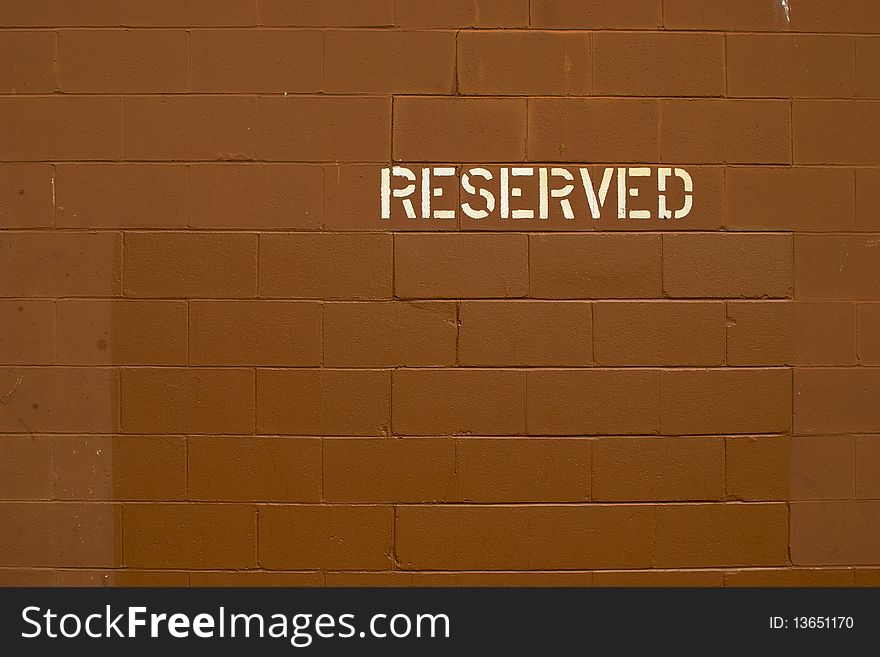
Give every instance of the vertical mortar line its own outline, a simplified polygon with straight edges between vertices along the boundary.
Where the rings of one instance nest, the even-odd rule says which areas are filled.
[[[723,436],[722,440],[723,450],[723,489],[725,501],[729,501],[730,496],[728,482],[728,442],[729,438]]]
[[[665,286],[665,261],[664,248],[666,235],[662,233],[659,234],[660,244],[660,267],[661,289],[661,298],[666,298],[668,297]]]
[[[125,97],[121,97],[121,125],[122,155],[122,160],[126,160],[125,128],[126,102]]]
[[[588,303],[590,311],[590,321],[591,343],[591,365],[595,366],[597,362],[595,346],[596,329],[595,324],[595,301],[591,301]]]
[[[255,542],[254,547],[255,551],[254,556],[257,569],[262,569],[262,566],[260,558],[260,529],[259,516],[261,507],[258,503],[254,508],[255,509],[254,520],[254,530]]]
[[[395,504],[392,508],[391,544],[391,563],[392,561],[391,569],[395,571],[401,570],[398,558],[396,546],[397,538],[397,507]]]
[[[595,82],[595,40],[593,32],[588,32],[589,46],[589,91],[590,95],[593,95]]]
[[[655,502],[652,506],[652,521],[651,544],[651,560],[654,568],[658,567],[656,550],[657,542],[657,513],[659,504]]]
[[[852,436],[853,444],[853,467],[854,495],[857,499],[859,497],[858,492],[858,485],[859,479],[858,475],[859,467],[859,448],[860,437],[856,436]]]
[[[256,7],[256,20],[257,26],[263,26],[261,6],[261,0],[254,0]]]
[[[58,298],[52,300],[52,341],[53,365],[57,365],[58,363],[57,335],[58,331],[58,314],[57,312]]]
[[[662,128],[664,115],[663,106],[660,100],[656,98],[655,105],[657,109],[657,126],[656,130],[658,150],[658,163],[664,163],[663,152],[663,133]]]
[[[60,79],[59,56],[59,44],[60,36],[57,29],[53,33],[54,38],[53,41],[53,64],[54,86],[54,91],[56,92],[60,90]]]
[[[722,52],[722,56],[724,80],[724,96],[725,98],[729,97],[729,82],[728,67],[729,53],[728,55],[729,43],[728,34],[724,33],[722,36],[723,47]]]
[[[532,298],[531,283],[532,282],[531,275],[532,235],[527,233],[526,236],[527,256],[526,260],[527,270],[527,298]]]
[[[853,62],[853,99],[858,97],[858,49],[857,47],[858,37],[854,36],[852,38]]]
[[[124,299],[126,295],[126,288],[125,284],[126,276],[125,251],[126,251],[126,232],[124,229],[121,233],[120,258],[120,282],[121,288],[120,293],[122,298]]]
[[[120,550],[120,567],[125,568],[125,543],[124,539],[126,522],[125,518],[126,514],[126,504],[120,504],[120,540],[119,544]]]
[[[454,502],[459,503],[461,502],[461,483],[459,475],[460,469],[460,438],[453,438],[454,454],[454,465],[455,493]]]
[[[854,488],[853,489],[854,497],[858,499],[858,442],[859,438],[856,436],[849,436],[852,448],[853,459],[852,460],[852,479]]]
[[[393,414],[394,403],[393,396],[394,384],[393,386],[395,372],[399,369],[396,365],[387,371],[389,371],[389,413],[388,420],[387,437],[394,437]]]
[[[186,30],[187,40],[187,90],[191,92],[193,88],[192,59],[192,39],[191,30]]]
[[[453,95],[459,95],[459,42],[461,30],[459,29],[455,31],[454,42],[454,68],[453,91]]]
[[[729,365],[729,340],[730,318],[729,300],[724,300],[724,320],[725,324],[724,345],[724,365]]]
[[[392,505],[392,515],[391,538],[391,570],[395,571],[399,569],[398,562],[397,550],[396,550],[398,514],[398,505]]]
[[[660,416],[657,422],[659,428],[658,435],[663,436],[663,387],[664,371],[661,367],[660,372],[660,384],[658,387],[657,397],[659,397],[658,402],[659,407],[658,412]]]
[[[320,92],[323,93],[325,92],[325,73],[326,51],[326,36],[327,30],[321,30],[321,61]]]
[[[855,331],[856,365],[862,365],[861,356],[860,329],[861,303],[857,301],[854,304],[853,312],[855,316],[855,323],[854,327]]]
[[[52,213],[52,227],[57,228],[57,204],[56,200],[57,196],[57,185],[58,175],[57,164],[53,162],[52,167],[51,187],[52,203],[53,212]]]
[[[185,500],[189,501],[190,497],[189,478],[189,449],[191,437],[192,436],[186,435],[184,437],[185,459]]]
[[[393,167],[394,157],[393,158],[394,148],[394,118],[396,101],[395,101],[396,97],[392,94],[390,98],[390,115],[389,119],[390,123],[389,128],[390,135],[389,146],[389,167]],[[337,176],[339,175],[339,171],[337,168]]]
[[[52,500],[57,500],[57,443],[58,437],[56,436],[51,437],[52,445]]]
[[[192,227],[191,210],[192,198],[191,200],[192,188],[191,177],[192,163],[186,163],[186,194],[185,198],[186,210],[186,227],[190,230]]]
[[[461,307],[461,300],[456,300],[456,332],[455,355],[455,366],[460,366],[461,362],[460,353],[460,337],[461,315],[460,311]]]
[[[260,298],[261,294],[260,287],[260,257],[262,238],[262,233],[257,232],[256,237],[256,286],[255,284],[256,292],[256,297]]]
[[[858,179],[858,174],[857,170],[854,166],[851,170],[852,178],[853,209],[854,215],[852,224],[853,228],[857,228],[857,222],[859,214],[859,201],[858,192],[859,188]]]
[[[721,219],[722,228],[723,232],[728,230],[728,222],[729,218],[727,212],[727,198],[728,184],[727,180],[728,166],[721,166],[722,178],[722,196]]]
[[[185,303],[186,343],[186,364],[187,366],[191,365],[190,349],[191,335],[190,325],[191,319],[190,304],[192,299],[186,299]]]
[[[594,465],[595,455],[595,443],[599,438],[589,438],[590,456],[590,485],[589,502],[595,502],[594,485],[594,477],[595,469]]]
[[[321,456],[321,485],[320,500],[323,504],[325,501],[325,444],[326,437],[319,437],[320,442]]]
[[[793,563],[792,554],[792,529],[791,514],[791,501],[790,499],[786,501],[787,516],[788,534],[788,548],[787,552],[788,564],[790,567]],[[789,493],[789,499],[791,496]]]
[[[325,164],[321,164],[321,179],[322,177],[321,186],[321,207],[319,219],[319,224],[322,231],[326,229],[326,223],[327,201],[326,197],[327,193],[327,173]]]

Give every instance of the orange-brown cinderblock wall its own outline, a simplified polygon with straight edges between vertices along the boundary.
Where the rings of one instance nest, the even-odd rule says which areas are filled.
[[[448,0],[110,0],[5,2],[0,5],[0,579],[4,585],[879,585],[880,567],[880,7],[874,0]],[[680,220],[619,220],[610,205],[599,219],[531,221],[408,220],[397,205],[390,222],[379,219],[379,171],[393,163],[437,165],[632,165],[685,167],[694,179],[693,211]],[[445,198],[462,193],[452,178]]]

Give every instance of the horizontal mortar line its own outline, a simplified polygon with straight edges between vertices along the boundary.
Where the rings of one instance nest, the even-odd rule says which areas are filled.
[[[643,303],[647,304],[668,303],[694,304],[699,303],[722,303],[726,301],[736,303],[809,303],[823,300],[811,299],[794,299],[790,297],[623,297],[578,297],[574,296],[560,297],[537,296],[497,297],[482,296],[476,297],[331,297],[281,296],[240,296],[218,297],[183,296],[120,296],[103,297],[85,296],[20,296],[0,297],[0,302],[30,301],[37,302],[108,302],[112,301],[127,302],[169,302],[182,303],[186,301],[211,303],[231,302],[274,302],[344,304],[448,304],[458,301],[469,304],[494,302],[523,303],[533,302],[538,303],[578,304],[597,303]],[[822,302],[845,303],[850,305],[878,303],[878,298],[862,300],[832,298]]]
[[[335,568],[291,569],[271,569],[260,566],[231,568],[214,567],[194,569],[200,574],[245,574],[256,573],[279,574],[315,574],[323,571],[334,574],[369,574],[397,572],[401,574],[424,573],[447,573],[451,571],[415,571],[365,570],[362,566],[348,569]],[[186,567],[150,566],[134,566],[115,565],[111,566],[0,566],[0,571],[19,570],[54,571],[69,573],[96,571],[119,573],[135,570],[142,571],[172,573],[185,573],[194,570]],[[545,572],[581,572],[585,573],[600,572],[619,572],[624,571],[643,572],[656,570],[666,572],[689,572],[696,571],[717,572],[724,568],[715,566],[629,568],[622,566],[617,568],[591,569],[583,569],[579,571],[561,571],[536,568],[530,571],[507,570],[462,570],[454,572],[481,574],[485,572],[500,573]],[[778,566],[743,566],[734,568],[741,570],[779,570]],[[806,569],[829,568],[824,566],[795,566],[786,568],[791,570]],[[844,568],[859,568],[850,565]]]
[[[445,434],[441,433],[418,436],[399,434],[387,434],[365,436],[326,435],[304,434],[295,435],[280,433],[246,434],[246,438],[288,438],[322,440],[350,440],[355,439],[372,441],[395,440],[407,440],[415,438],[457,440],[533,440],[538,439],[557,440],[560,436],[545,434],[528,435],[524,434],[501,435],[495,434]],[[93,438],[111,438],[120,436],[133,438],[144,437],[203,438],[215,436],[222,437],[240,438],[244,434],[196,434],[184,432],[173,433],[133,432],[123,434],[107,432],[54,434],[50,432],[42,435],[64,438],[86,436]],[[713,434],[686,434],[671,436],[678,438],[692,436],[698,438],[714,437],[719,439],[732,438],[736,439],[750,436],[771,438],[796,437],[820,437],[827,434],[816,434],[800,435],[779,431],[768,433],[736,434],[717,433]],[[587,441],[622,438],[641,438],[656,440],[667,436],[652,434],[615,434],[605,433],[601,434],[565,436],[569,439],[581,439]],[[843,434],[854,437],[865,435],[862,433]],[[11,435],[20,435],[25,436],[30,434],[19,432]]]
[[[652,372],[669,371],[733,371],[819,369],[880,370],[880,365],[826,366],[760,365],[726,365],[721,363],[709,365],[689,365],[617,364],[585,365],[581,364],[567,365],[435,365],[342,366],[257,364],[251,363],[230,365],[196,364],[91,364],[81,365],[66,364],[8,365],[0,364],[1,369],[50,369],[63,370],[67,369],[121,370],[203,370],[210,369],[233,370],[280,371],[375,372],[416,371],[436,372],[441,371],[603,371],[632,370]]]
[[[276,235],[283,234],[303,235],[326,234],[351,235],[450,234],[526,234],[549,235],[562,233],[571,234],[658,234],[683,233],[706,234],[753,234],[757,235],[780,234],[793,234],[791,230],[782,231],[778,229],[756,232],[752,229],[745,231],[725,229],[712,230],[700,229],[689,230],[683,229],[673,229],[666,231],[643,229],[578,229],[540,230],[530,231],[523,229],[516,230],[504,228],[463,230],[455,228],[444,230],[411,229],[403,228],[387,230],[375,229],[336,229],[330,230],[298,228],[267,228],[263,229],[210,226],[188,228],[175,226],[164,228],[142,227],[79,227],[57,226],[43,229],[23,227],[19,228],[0,226],[0,235],[7,233],[61,234],[68,233],[88,234],[97,233],[155,233],[160,234],[183,233],[201,234],[205,233],[256,234]],[[814,234],[818,235],[839,234],[839,231],[810,231],[797,234]],[[872,234],[867,232],[844,233],[855,236]]]
[[[490,567],[484,568],[474,565],[466,569],[450,565],[447,569],[443,570],[436,566],[423,569],[413,566],[406,570],[344,571],[332,571],[335,572],[360,572],[381,574],[392,573],[419,575],[427,575],[494,574],[541,574],[545,573],[560,574],[569,574],[635,572],[651,573],[656,572],[734,572],[751,568],[751,566],[739,564],[723,565],[707,565],[703,564],[691,566],[678,564],[674,565],[657,565],[647,564],[642,566],[620,567],[607,566],[591,568],[584,566],[565,568],[563,567],[551,570],[529,567],[517,569]],[[812,565],[808,564],[791,565],[788,561],[780,561],[778,565],[766,567],[785,571],[802,569],[821,570],[837,570],[844,569],[849,571],[861,569],[875,569],[880,562],[856,566],[849,563]],[[735,586],[725,584],[715,588],[735,588]],[[413,589],[425,585],[413,585]],[[594,584],[591,588],[602,588]],[[325,584],[325,588],[335,588]]]
[[[442,502],[399,502],[298,502],[215,500],[20,500],[11,501],[0,500],[0,508],[4,504],[44,505],[55,505],[138,506],[156,505],[171,506],[186,506],[199,505],[222,506],[236,505],[260,508],[283,507],[325,507],[329,508],[348,507],[380,507],[384,508],[417,506],[438,508],[454,506],[464,507],[511,508],[538,508],[616,506],[640,506],[645,507],[668,506],[735,506],[780,505],[801,500],[726,500],[701,500],[591,501],[563,502],[495,502],[473,503],[456,501]],[[802,500],[810,503],[832,502],[876,501],[853,499],[843,500]]]
[[[880,234],[880,229],[872,231],[799,231],[792,229],[780,229],[756,230],[751,228],[739,230],[721,229],[702,229],[670,228],[666,230],[652,229],[600,228],[588,229],[529,230],[524,228],[470,229],[397,229],[383,230],[378,228],[374,230],[316,229],[277,229],[206,227],[189,228],[185,227],[154,228],[148,227],[78,227],[57,226],[42,228],[20,227],[0,228],[0,234],[29,234],[46,235],[114,233],[169,235],[180,234],[281,235],[313,235],[317,234],[340,235],[441,235],[458,234],[477,235],[486,234],[529,235],[546,236],[563,234],[682,235],[749,235],[753,236],[834,235],[871,237]]]
[[[142,430],[129,433],[124,430],[109,433],[105,430],[93,431],[76,431],[64,429],[50,431],[32,430],[24,433],[20,430],[0,430],[0,435],[39,435],[63,437],[70,436],[112,436],[199,437],[255,438],[268,437],[347,439],[380,440],[393,439],[454,438],[465,440],[477,438],[520,439],[554,439],[570,438],[585,439],[609,437],[607,432],[598,432],[591,434],[583,432],[577,432],[553,434],[547,432],[499,434],[485,435],[457,433],[442,430],[426,433],[405,434],[401,433],[389,434],[378,433],[372,434],[336,434],[317,437],[314,433],[299,433],[280,431],[272,433],[229,433],[214,431],[196,432],[191,430],[165,431],[160,430],[148,432]],[[687,432],[683,433],[647,433],[643,431],[635,431],[631,433],[617,433],[615,437],[668,438],[707,437],[776,437],[790,435],[790,433],[777,430],[768,432],[753,431],[734,433],[720,431],[704,433]],[[838,435],[851,436],[856,435],[861,436],[874,435],[880,432],[863,431],[855,433],[851,431]],[[803,435],[798,437],[817,437],[837,435],[829,432]]]
[[[655,572],[674,573],[691,573],[695,572],[718,573],[731,570],[751,572],[817,570],[874,570],[871,565],[836,564],[804,565],[786,565],[771,566],[759,565],[729,566],[658,566],[630,567],[623,565],[618,567],[584,568],[574,570],[552,569],[537,567],[527,570],[498,569],[420,570],[366,570],[362,567],[347,569],[334,568],[296,569],[268,569],[260,566],[222,569],[216,567],[200,568],[152,566],[0,566],[0,572],[10,570],[55,571],[65,573],[73,573],[98,571],[110,573],[123,573],[135,571],[145,571],[158,573],[239,574],[263,573],[268,574],[295,574],[312,575],[322,572],[336,575],[359,574],[473,574],[574,573],[599,573],[603,574],[624,572],[641,573]]]
[[[113,228],[51,229],[46,230],[16,229],[0,229],[0,236],[26,233],[33,235],[120,235],[124,233],[130,235],[143,234],[168,236],[179,235],[246,235],[250,236],[265,235],[277,236],[346,235],[355,236],[400,235],[412,236],[421,235],[509,235],[547,237],[554,235],[667,235],[737,235],[789,237],[796,234],[792,231],[773,231],[685,230],[583,230],[579,231],[569,230],[547,231],[501,230],[493,231],[485,230],[467,231],[463,230],[417,231],[369,231],[299,230],[289,231],[219,230],[212,228],[190,230],[177,228],[169,229],[147,229],[137,228],[125,229]],[[880,231],[869,233],[843,233],[837,231],[825,233],[796,233],[800,236],[818,235],[829,236],[873,238],[880,235]],[[789,298],[781,295],[775,296],[756,295],[758,296],[713,297],[718,299]],[[469,298],[467,297],[445,297],[423,297],[426,298]],[[508,298],[490,296],[477,298]],[[511,295],[511,298],[526,295]]]
[[[819,96],[778,95],[670,94],[602,93],[573,94],[569,93],[456,93],[452,90],[439,92],[431,90],[427,91],[364,90],[355,91],[318,89],[289,90],[281,89],[264,91],[206,90],[148,90],[142,91],[114,90],[98,90],[90,91],[57,89],[52,91],[36,91],[30,92],[8,91],[0,92],[0,98],[71,98],[82,97],[115,99],[184,97],[201,98],[231,97],[258,98],[358,98],[390,100],[400,98],[475,100],[487,99],[498,100],[510,99],[527,100],[593,99],[600,100],[667,100],[685,103],[704,100],[745,100],[768,101],[778,104],[788,101],[805,102],[838,102],[876,104],[880,103],[880,97],[851,95]]]
[[[137,227],[128,228],[106,227],[76,228],[60,227],[41,229],[0,227],[0,235],[22,233],[45,235],[81,234],[146,233],[161,235],[181,234],[278,235],[295,235],[299,236],[324,234],[360,236],[381,235],[445,235],[454,234],[477,235],[496,235],[501,234],[546,236],[563,234],[578,235],[693,235],[810,236],[836,236],[858,238],[874,238],[880,234],[880,230],[858,232],[781,230],[775,229],[765,231],[720,229],[716,230],[696,229],[644,230],[614,229],[585,229],[533,230],[518,229],[440,230],[397,229],[388,231],[378,230],[349,230],[265,229],[258,230],[210,227],[186,229],[177,227],[156,229]],[[729,297],[734,298],[753,298],[749,297]]]
[[[364,222],[372,221],[372,225],[353,227],[342,227],[259,225],[202,224],[186,226],[178,224],[158,225],[153,224],[111,225],[64,224],[28,226],[0,226],[0,233],[88,233],[93,232],[172,233],[295,234],[310,234],[323,233],[349,235],[368,234],[445,234],[456,233],[477,234],[496,233],[550,235],[563,233],[644,234],[731,234],[762,235],[773,234],[792,235],[834,234],[858,236],[870,236],[880,234],[880,227],[868,229],[845,229],[832,227],[825,229],[803,228],[795,226],[769,226],[764,228],[746,225],[733,225],[709,227],[692,226],[680,221],[666,225],[665,220],[600,219],[596,220],[586,217],[571,220],[495,219],[486,223],[473,222],[473,228],[442,223],[449,220],[383,220],[377,216]],[[191,208],[199,209],[198,203]]]
[[[718,574],[743,572],[816,571],[855,571],[876,569],[876,564],[854,565],[849,563],[831,564],[797,564],[780,563],[779,565],[759,567],[748,565],[714,565],[672,566],[664,565],[584,567],[572,568],[543,568],[539,565],[521,569],[500,568],[496,567],[482,568],[477,567],[440,569],[421,569],[393,570],[388,567],[372,570],[358,569],[344,570],[321,568],[314,570],[269,570],[256,566],[220,570],[195,566],[187,567],[169,567],[141,565],[65,567],[59,566],[27,565],[0,567],[0,573],[4,570],[47,572],[62,574],[87,573],[114,574],[138,573],[212,575],[248,574],[311,575],[322,573],[337,575],[486,575],[566,574],[667,573],[705,573]],[[340,587],[324,583],[310,588],[349,588],[350,584]],[[196,583],[187,588],[199,588]],[[726,584],[725,588],[734,588]]]
[[[173,227],[165,228],[122,227],[87,228],[56,226],[43,228],[0,228],[0,235],[7,234],[59,235],[70,234],[91,234],[95,233],[110,234],[142,234],[165,235],[183,234],[191,235],[221,234],[254,236],[263,234],[278,235],[313,235],[318,234],[355,236],[360,235],[440,235],[461,234],[476,235],[487,234],[526,235],[547,236],[564,234],[674,235],[718,235],[783,236],[820,234],[865,237],[880,235],[880,227],[874,231],[843,231],[811,232],[777,229],[762,230],[748,229],[739,230],[719,229],[682,229],[670,228],[666,230],[648,229],[595,229],[575,230],[569,229],[547,230],[533,230],[506,228],[490,229],[435,229],[344,230],[340,229],[293,229],[223,228],[206,227],[202,228]]]
[[[698,498],[627,500],[600,499],[571,501],[484,501],[480,502],[455,500],[443,501],[411,501],[405,502],[345,501],[325,502],[236,499],[172,499],[134,500],[117,498],[93,499],[84,498],[46,499],[10,499],[0,500],[0,508],[5,504],[89,504],[142,506],[147,505],[189,506],[196,505],[245,505],[261,507],[283,506],[288,507],[302,506],[343,507],[368,507],[385,506],[406,507],[419,506],[442,507],[505,508],[611,506],[641,506],[686,505],[780,504],[789,503],[880,502],[880,498],[835,498],[755,500]]]
[[[867,305],[880,303],[878,299],[855,300],[825,299],[793,299],[789,297],[760,298],[682,297],[653,298],[649,299],[635,298],[599,298],[577,297],[554,298],[542,297],[482,297],[460,298],[432,297],[409,298],[371,297],[354,297],[346,299],[327,299],[308,297],[239,297],[217,298],[187,297],[0,297],[0,301],[37,302],[46,301],[69,302],[80,301],[103,302],[159,302],[164,301],[181,303],[186,301],[201,302],[248,302],[252,301],[273,302],[288,302],[342,304],[359,304],[373,303],[377,304],[406,303],[429,304],[452,303],[459,300],[463,303],[496,302],[577,303],[719,303],[726,301],[740,303],[831,303],[855,305]],[[834,366],[856,366],[856,363],[842,363]]]
[[[722,575],[741,572],[818,571],[846,571],[850,573],[861,570],[874,570],[877,566],[865,565],[854,566],[850,564],[792,565],[781,563],[776,566],[757,567],[745,565],[695,565],[627,566],[582,567],[567,569],[559,567],[545,567],[537,564],[526,569],[515,570],[494,566],[483,568],[475,566],[445,570],[430,569],[420,570],[412,568],[406,570],[387,568],[365,571],[364,566],[350,570],[329,569],[323,568],[311,571],[293,570],[268,570],[257,567],[230,568],[226,570],[214,570],[195,566],[174,568],[144,565],[67,567],[22,565],[2,568],[7,570],[55,573],[61,576],[82,573],[98,573],[106,576],[131,573],[147,573],[161,575],[179,574],[184,575],[244,575],[255,574],[278,575],[313,575],[324,573],[343,576],[350,575],[456,576],[467,575],[596,575],[632,573],[637,574],[670,573],[696,574],[701,573]],[[362,585],[336,584],[318,584],[312,588],[345,588]],[[195,582],[188,587],[199,588]],[[413,587],[426,585],[414,583]]]
[[[297,433],[280,431],[270,435],[287,438],[318,438],[339,439],[346,438],[367,440],[433,438],[442,437],[459,438],[466,440],[474,437],[467,434],[450,434],[440,430],[429,433],[407,434],[335,434],[331,436],[317,436],[313,433]],[[739,437],[758,437],[765,436],[776,437],[780,435],[779,430],[762,433],[758,431],[750,431],[739,434],[721,431],[702,433],[696,432],[676,433],[672,432],[647,434],[643,430],[625,434],[617,434],[622,437],[637,438],[649,437],[656,439],[660,438]],[[168,432],[157,431],[146,433],[142,431],[130,433],[121,430],[117,433],[109,434],[115,436],[178,436],[185,435],[195,438],[204,437],[253,438],[262,437],[253,433],[230,433],[182,431]],[[494,438],[552,439],[573,438],[603,438],[607,434],[600,432],[589,434],[582,431],[569,433],[549,434],[545,432],[538,432],[531,434],[516,433],[505,435],[495,434]],[[0,431],[0,435],[22,435],[71,436],[108,435],[106,431],[100,431],[93,434],[83,431],[61,430],[44,432],[34,431],[24,435],[21,431]],[[826,432],[809,435],[816,437],[836,435]],[[875,435],[870,432],[860,432],[862,436]],[[851,436],[852,432],[840,435]]]
[[[778,229],[757,230],[753,228],[743,229],[699,229],[671,228],[667,230],[614,228],[539,230],[513,229],[500,227],[496,229],[457,229],[437,230],[405,228],[387,230],[375,229],[271,229],[213,227],[209,226],[188,228],[184,227],[155,228],[147,227],[78,227],[56,226],[41,228],[19,227],[0,227],[0,234],[30,234],[47,235],[113,233],[172,235],[171,234],[285,235],[314,235],[319,234],[360,236],[375,235],[443,235],[456,234],[479,235],[483,234],[496,235],[501,234],[546,236],[564,234],[587,235],[736,235],[763,236],[807,236],[816,235],[872,238],[880,234],[880,228],[869,231],[814,230]]]
[[[670,160],[663,162],[640,160],[627,160],[614,163],[597,164],[569,158],[556,160],[534,159],[517,161],[494,159],[464,166],[500,167],[519,166],[549,167],[556,166],[573,168],[582,166],[591,167],[625,167],[646,166],[650,167],[711,168],[787,169],[819,169],[874,170],[880,168],[880,163],[795,163],[778,161],[757,163],[741,162],[729,163],[705,161],[701,162],[685,162]],[[349,166],[389,166],[389,162],[373,161],[369,162],[337,160],[331,162],[327,160],[245,159],[206,159],[198,160],[182,159],[101,159],[64,160],[54,159],[12,160],[0,160],[1,165],[22,165],[51,164],[62,165],[89,164],[200,165],[319,165],[344,167]],[[411,165],[415,162],[431,166],[450,164],[450,160],[401,159],[394,160],[393,165]],[[647,220],[627,219],[627,221],[643,221]],[[432,219],[439,222],[448,220]]]
[[[168,235],[173,234],[205,234],[218,233],[248,235],[273,234],[311,235],[316,234],[349,235],[404,234],[411,235],[444,235],[462,233],[473,235],[486,234],[533,235],[545,236],[569,233],[603,234],[666,235],[720,234],[751,235],[756,236],[767,235],[790,236],[794,234],[809,235],[814,233],[785,229],[756,230],[752,228],[738,230],[694,228],[670,228],[665,230],[645,228],[628,230],[624,228],[575,230],[570,229],[544,230],[534,230],[507,228],[491,229],[456,229],[452,227],[445,229],[415,229],[404,230],[393,228],[382,230],[378,222],[376,230],[325,229],[265,229],[244,227],[230,228],[199,227],[195,228],[181,227],[156,228],[146,227],[108,227],[98,228],[57,226],[41,228],[21,227],[0,228],[0,234],[22,233],[45,235],[54,234],[115,233]],[[880,234],[880,227],[873,231],[829,231],[821,234],[833,234],[869,237]],[[384,221],[377,217],[376,222]],[[516,220],[523,223],[528,220]]]
[[[550,32],[559,33],[609,33],[635,35],[673,34],[690,35],[767,35],[778,36],[797,35],[838,37],[857,36],[874,37],[880,35],[880,31],[872,32],[844,31],[812,31],[787,28],[785,32],[779,32],[778,26],[764,30],[751,30],[715,28],[667,28],[658,26],[653,28],[610,27],[546,26],[535,25],[486,27],[474,26],[453,27],[382,25],[347,26],[343,25],[252,24],[248,23],[211,26],[180,24],[158,25],[146,25],[135,23],[121,22],[117,24],[101,25],[1,25],[0,31],[37,31],[44,32],[133,30],[156,31],[324,31],[356,32],[369,31],[396,32],[470,32],[483,33],[496,31],[530,33]]]
[[[297,98],[306,97],[331,98],[438,98],[461,99],[503,99],[558,100],[562,99],[583,100],[589,99],[606,100],[666,100],[686,102],[704,100],[806,101],[840,101],[862,103],[880,103],[880,97],[849,95],[797,95],[707,94],[683,94],[595,93],[543,93],[537,94],[504,92],[455,94],[452,90],[436,91],[431,90],[402,92],[381,90],[367,91],[338,89],[274,90],[245,91],[237,90],[153,90],[149,91],[75,90],[58,89],[53,91],[38,91],[28,92],[10,91],[0,92],[0,98],[100,97],[113,98],[218,97],[241,97],[252,98],[275,97]]]
[[[207,432],[199,433],[191,431],[170,432],[157,431],[146,433],[140,431],[129,433],[122,430],[116,433],[62,430],[51,431],[32,431],[25,433],[19,430],[13,431],[0,431],[0,435],[36,435],[55,436],[61,438],[68,436],[112,436],[125,437],[136,436],[179,437],[184,435],[192,437],[260,438],[265,437],[347,439],[377,440],[388,439],[408,439],[456,438],[464,440],[471,440],[482,436],[439,431],[419,434],[363,434],[316,436],[312,433],[277,432],[270,434]],[[770,438],[791,435],[777,430],[767,432],[751,431],[738,434],[721,431],[705,433],[685,432],[687,433],[656,432],[652,434],[641,431],[625,434],[617,434],[616,437],[661,439],[666,438],[706,438],[719,437],[726,438],[753,437],[765,437]],[[533,434],[515,433],[516,434],[485,436],[495,439],[546,439],[550,440],[567,439],[588,439],[608,437],[606,433],[599,432],[592,434],[581,432],[573,433],[549,434],[545,432],[537,432]],[[839,435],[847,436],[867,436],[876,435],[880,433],[867,431],[854,434],[850,432]],[[821,437],[838,435],[829,432],[822,432],[797,437]]]
[[[120,565],[116,566],[52,566],[24,567],[28,569],[43,570],[53,569],[61,572],[104,571],[121,573],[133,570],[156,572],[178,573],[187,572],[192,569],[184,567],[172,567],[162,566],[152,567]],[[258,573],[299,574],[315,574],[327,569],[320,568],[306,569],[292,569],[284,570],[264,568],[259,565],[239,568],[231,567],[224,568],[220,567],[201,568],[197,569],[200,574]],[[16,569],[21,567],[0,566],[0,570]],[[336,572],[359,572],[357,571],[332,571]],[[362,571],[366,572],[377,572],[375,571]]]
[[[100,164],[115,165],[137,164],[172,167],[191,165],[199,166],[222,165],[270,165],[321,166],[327,168],[351,166],[433,166],[450,164],[459,168],[482,166],[488,164],[495,167],[530,165],[535,167],[560,165],[570,167],[583,166],[599,168],[638,164],[653,167],[664,167],[672,163],[648,160],[623,162],[568,160],[494,160],[490,162],[483,161],[438,159],[397,159],[390,161],[386,159],[364,160],[322,160],[236,159],[192,159],[182,158],[160,159],[137,159],[131,158],[119,159],[73,159],[55,159],[0,160],[0,164],[16,165],[54,164],[71,166]],[[813,163],[745,163],[703,162],[678,164],[692,168],[709,169],[748,169],[773,168],[789,170],[808,169],[826,169],[869,170],[880,169],[880,162],[871,164]],[[422,219],[407,219],[407,221],[425,221]],[[647,220],[626,219],[635,222]],[[438,219],[430,219],[436,222],[445,221]],[[507,221],[526,221],[511,219]]]
[[[738,168],[757,169],[766,168],[787,169],[821,169],[872,170],[880,168],[880,163],[849,163],[733,162],[696,162],[632,160],[613,162],[590,162],[579,160],[574,156],[566,160],[526,159],[517,161],[497,159],[465,162],[446,159],[400,158],[393,160],[319,160],[299,159],[293,160],[252,158],[248,159],[195,159],[187,158],[153,159],[118,158],[114,159],[70,159],[58,158],[19,160],[13,159],[6,160],[0,159],[0,164],[15,165],[53,164],[62,165],[114,164],[118,165],[135,164],[175,166],[190,165],[320,165],[325,167],[419,165],[429,166],[451,164],[463,167],[488,165],[494,167],[530,165],[530,166],[607,167],[638,165],[657,167],[675,165],[679,167],[702,168]],[[626,221],[645,221],[630,219]],[[431,221],[444,221],[435,219]]]
[[[851,300],[835,298],[809,298],[795,299],[788,297],[655,297],[648,298],[624,297],[597,298],[593,297],[497,297],[359,297],[337,298],[283,296],[221,297],[164,296],[118,296],[102,297],[66,296],[39,297],[35,296],[23,297],[0,297],[0,301],[55,301],[187,301],[292,301],[338,303],[365,303],[369,302],[384,303],[395,301],[402,303],[421,303],[461,301],[465,303],[470,302],[490,301],[583,302],[657,302],[690,301],[717,302],[721,301],[744,302],[803,302],[877,303],[879,299]]]

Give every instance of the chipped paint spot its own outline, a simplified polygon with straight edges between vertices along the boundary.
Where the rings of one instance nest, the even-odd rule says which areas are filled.
[[[782,10],[783,11],[786,23],[790,23],[790,14],[791,10],[790,5],[790,0],[777,0],[778,3]]]
[[[22,377],[18,377],[11,389],[1,396],[0,397],[0,404],[5,404],[8,399],[13,395],[22,382]]]

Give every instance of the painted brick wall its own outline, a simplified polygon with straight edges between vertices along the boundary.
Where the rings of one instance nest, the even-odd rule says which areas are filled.
[[[880,5],[873,0],[143,0],[2,0],[0,12],[0,583],[38,585],[853,585],[880,585],[880,35]],[[694,210],[678,222],[645,221],[445,222],[379,219],[379,170],[393,162],[447,164],[563,163],[686,166],[695,179]]]

